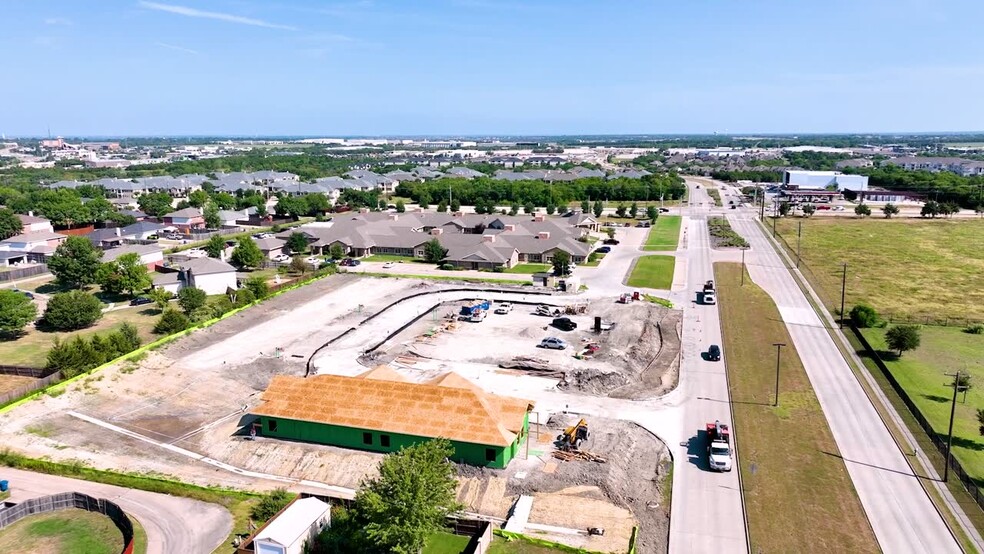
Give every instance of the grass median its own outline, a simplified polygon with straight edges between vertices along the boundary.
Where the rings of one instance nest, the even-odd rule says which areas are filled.
[[[643,250],[650,251],[667,251],[676,250],[678,244],[682,220],[682,216],[675,216],[663,215],[659,217],[651,228],[646,241]]]
[[[672,284],[675,265],[675,258],[671,256],[649,255],[638,258],[627,281],[627,285],[633,287],[642,287],[656,289],[669,290]]]
[[[771,298],[747,277],[741,288],[741,265],[717,263],[715,269],[725,354],[737,434],[751,547],[753,552],[878,552],[879,548],[810,382],[779,313]],[[773,407],[776,341],[784,343],[780,368],[781,377],[779,407]]]

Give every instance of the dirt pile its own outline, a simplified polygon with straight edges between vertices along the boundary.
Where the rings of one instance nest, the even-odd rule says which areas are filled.
[[[593,368],[576,368],[566,372],[562,380],[558,383],[557,387],[562,390],[579,392],[596,395],[605,396],[613,391],[629,384],[629,377],[621,373],[613,371],[607,372]]]

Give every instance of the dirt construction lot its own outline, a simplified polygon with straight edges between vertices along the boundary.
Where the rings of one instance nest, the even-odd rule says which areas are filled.
[[[548,326],[552,318],[533,315],[531,306],[518,305],[510,315],[491,315],[479,324],[444,318],[464,303],[453,299],[430,311],[435,301],[429,296],[399,306],[364,324],[366,318],[406,295],[440,290],[444,301],[453,285],[405,279],[376,279],[337,275],[280,296],[147,355],[72,384],[64,394],[43,397],[19,406],[0,419],[5,446],[32,456],[61,460],[78,459],[96,467],[171,476],[196,483],[268,490],[290,479],[293,489],[304,489],[303,480],[351,489],[376,468],[380,454],[272,439],[245,440],[252,417],[248,414],[274,374],[305,375],[308,360],[326,341],[354,328],[343,339],[318,353],[312,364],[318,372],[352,374],[385,361],[411,379],[419,381],[452,368],[492,393],[520,389],[536,402],[538,394],[574,393],[616,402],[657,397],[676,385],[679,313],[648,304],[617,305],[609,300],[580,301],[575,297],[534,297],[526,287],[488,296],[504,300],[584,305],[585,313],[570,316],[579,326],[569,333]],[[656,437],[631,423],[598,419],[589,448],[610,462],[562,462],[551,457],[551,441],[530,443],[529,459],[518,459],[504,471],[462,467],[462,501],[484,515],[504,519],[517,495],[531,493],[536,497],[531,522],[554,539],[597,550],[616,551],[625,549],[634,521],[640,525],[653,552],[665,549],[667,522],[658,484],[668,454]],[[573,347],[560,352],[535,347],[546,336],[564,337]],[[597,335],[590,331],[594,314],[617,323],[614,329]],[[574,358],[581,346],[595,342],[601,349],[590,359]],[[606,537],[588,537],[581,531],[593,526],[606,528]],[[390,338],[375,352],[364,354],[415,317],[421,318]],[[536,415],[544,425],[552,415],[544,410]],[[560,424],[553,420],[548,440]],[[558,532],[550,526],[579,530]]]

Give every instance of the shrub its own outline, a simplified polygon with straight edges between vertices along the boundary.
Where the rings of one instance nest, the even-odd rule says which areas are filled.
[[[964,329],[965,332],[978,335],[984,334],[984,324],[977,323],[979,324],[974,324],[970,325]]]
[[[53,348],[48,352],[46,368],[61,371],[64,378],[68,378],[78,375],[115,359],[138,348],[141,342],[135,327],[129,324],[124,324],[119,331],[112,333],[105,337],[97,334],[88,341],[77,335],[69,341],[55,340]]]
[[[277,488],[263,496],[257,504],[251,508],[250,514],[252,518],[258,522],[264,522],[268,520],[285,507],[295,496],[283,488]]]
[[[185,287],[178,292],[178,302],[185,314],[189,314],[206,304],[207,300],[207,294],[202,290],[195,287]]]
[[[438,268],[442,270],[452,271],[456,269],[456,266],[452,264],[443,264]]]
[[[166,309],[161,316],[154,328],[154,333],[158,334],[167,335],[182,331],[188,328],[190,324],[189,320],[185,315],[178,311],[173,309]]]
[[[220,317],[234,308],[234,304],[227,296],[223,296],[215,301],[210,307],[212,313],[212,317],[216,318]]]
[[[251,277],[244,282],[244,288],[252,292],[254,299],[261,299],[269,295],[269,287],[264,279],[261,277],[255,276],[257,277]]]
[[[0,293],[0,336],[16,336],[22,333],[25,326],[36,318],[37,308],[33,301],[21,292],[3,289]]]
[[[248,288],[244,288],[237,291],[236,295],[236,299],[234,307],[242,307],[250,304],[256,301],[256,298],[252,291]]]
[[[73,330],[85,328],[96,322],[102,315],[102,304],[96,297],[81,290],[75,290],[70,292],[55,294],[49,300],[43,318],[43,323],[57,330]]]
[[[857,327],[864,328],[878,327],[880,323],[880,319],[874,308],[865,304],[857,304],[849,312],[850,319]]]

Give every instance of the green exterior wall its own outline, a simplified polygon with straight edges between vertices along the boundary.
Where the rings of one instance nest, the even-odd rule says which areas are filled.
[[[257,433],[262,436],[316,443],[361,450],[386,453],[398,451],[400,448],[427,441],[433,438],[375,431],[266,416],[259,416],[259,422],[262,427]],[[520,452],[520,447],[528,435],[528,412],[524,417],[522,432],[512,444],[506,447],[451,441],[455,453],[452,459],[457,462],[465,463],[470,465],[503,468]],[[389,437],[389,446],[384,446],[381,440],[384,435]],[[271,422],[275,422],[276,430],[271,430]],[[487,459],[487,454],[495,455],[493,460]],[[371,444],[365,443],[364,438],[370,438]]]

